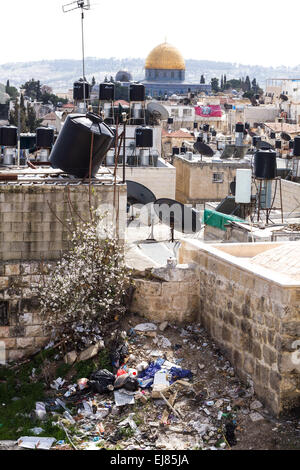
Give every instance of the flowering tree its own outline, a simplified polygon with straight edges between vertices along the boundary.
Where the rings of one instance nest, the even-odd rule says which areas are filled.
[[[79,221],[72,230],[69,250],[56,265],[50,276],[44,277],[39,289],[39,293],[41,308],[47,323],[62,338],[71,338],[74,348],[81,349],[102,339],[103,329],[106,324],[111,322],[126,311],[122,301],[129,285],[129,276],[125,265],[123,248],[112,234],[113,232],[105,227],[103,217],[94,216],[90,222]]]

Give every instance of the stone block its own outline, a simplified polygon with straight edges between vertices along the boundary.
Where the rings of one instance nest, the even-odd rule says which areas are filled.
[[[17,348],[23,349],[30,348],[34,346],[34,338],[17,338]]]

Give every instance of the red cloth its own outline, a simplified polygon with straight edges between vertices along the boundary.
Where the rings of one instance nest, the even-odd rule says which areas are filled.
[[[196,116],[197,115],[203,117],[222,117],[222,111],[220,105],[210,105],[208,106],[199,106],[195,107]]]

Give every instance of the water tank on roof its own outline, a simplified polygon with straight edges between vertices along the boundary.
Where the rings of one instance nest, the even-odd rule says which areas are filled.
[[[300,157],[300,136],[296,136],[294,139],[294,151],[293,153],[295,157]]]
[[[68,173],[74,175],[79,178],[83,178],[89,176],[90,157],[92,134],[94,137],[92,159],[92,167],[91,176],[95,177],[112,142],[114,137],[114,133],[102,120],[99,116],[92,113],[87,113],[86,115],[80,114],[72,114],[68,116],[50,155],[50,161],[53,168],[59,168]]]
[[[130,87],[130,101],[138,101],[142,102],[145,101],[145,86],[142,84],[131,84]]]
[[[236,175],[235,198],[235,202],[239,204],[239,203],[244,204],[249,204],[251,201],[251,196],[252,174],[252,170],[250,169],[237,169],[236,171]]]
[[[198,123],[196,122],[194,122],[193,127],[194,129],[198,129]]]
[[[271,132],[270,137],[272,140],[276,139],[276,135],[275,132]]]
[[[179,155],[180,151],[179,147],[173,147],[172,150],[172,155]]]
[[[282,148],[282,144],[281,140],[276,140],[275,143],[275,148],[277,149],[281,149]]]
[[[238,133],[243,133],[244,131],[244,124],[242,123],[237,123],[235,128],[235,132]]]
[[[54,141],[54,129],[53,129],[46,127],[40,127],[36,129],[36,144],[38,148],[41,148],[48,149],[52,148]]]
[[[205,132],[209,132],[209,125],[208,124],[204,124],[203,127],[203,131]]]
[[[254,174],[256,179],[261,179],[270,180],[276,178],[277,167],[276,156],[276,152],[269,150],[261,150],[256,152],[254,160]]]
[[[85,81],[79,81],[81,80],[74,82],[73,87],[73,99],[76,101],[83,101],[84,99],[84,89],[85,91],[85,99],[89,99],[90,97],[90,92],[91,88],[89,83]]]
[[[149,148],[153,147],[153,129],[148,127],[139,127],[137,128],[136,129],[136,136],[135,134],[136,140],[136,147],[139,148]]]
[[[1,135],[1,140],[0,145],[1,145],[5,147],[16,147],[17,145],[17,128],[18,127],[6,125],[8,126],[2,126],[1,128],[1,132],[0,137]]]
[[[173,124],[174,120],[171,116],[170,119],[169,117],[167,122],[169,123],[167,124]]]
[[[260,136],[253,136],[252,141],[253,146],[256,147],[257,143],[261,141],[262,140]]]
[[[290,150],[294,149],[294,142],[295,141],[291,140],[289,142],[289,148]]]
[[[114,83],[107,83],[103,82],[105,83],[101,83],[99,89],[99,100],[104,101],[114,101],[115,97],[115,87]]]

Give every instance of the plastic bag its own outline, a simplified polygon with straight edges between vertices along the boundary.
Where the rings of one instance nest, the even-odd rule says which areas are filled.
[[[114,389],[117,390],[123,388],[128,391],[132,391],[133,392],[138,390],[139,386],[139,384],[137,378],[132,377],[128,374],[118,376],[114,383]]]
[[[110,355],[112,366],[118,369],[119,369],[122,364],[123,364],[126,357],[128,356],[129,352],[127,344],[122,344],[118,346],[117,346],[114,351],[113,350]]]
[[[89,383],[94,393],[106,393],[112,390],[113,389],[113,385],[115,381],[115,377],[112,373],[105,369],[103,370],[99,370],[91,374],[90,378]]]

